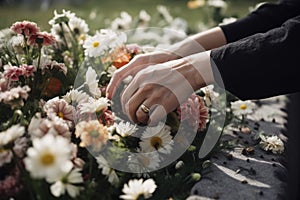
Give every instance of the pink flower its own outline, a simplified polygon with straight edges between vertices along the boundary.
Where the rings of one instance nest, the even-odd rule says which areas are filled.
[[[109,137],[107,128],[98,122],[98,120],[93,120],[91,121],[87,121],[89,122],[83,121],[81,122],[76,125],[76,129],[75,134],[77,138],[80,137],[81,141],[79,146],[82,147],[92,147],[93,150],[98,151],[106,144]]]
[[[30,35],[29,39],[28,40],[28,44],[30,45],[34,45],[36,44],[44,46],[48,46],[54,43],[55,42],[55,38],[52,34],[45,32],[38,32],[35,34]]]
[[[25,77],[33,76],[33,74],[36,70],[36,68],[32,65],[28,65],[24,64],[20,66],[20,67],[22,71],[22,75]]]
[[[71,127],[73,126],[73,120],[75,112],[75,110],[73,106],[68,104],[64,99],[60,99],[57,97],[54,98],[47,101],[43,108],[44,110],[51,119],[53,115],[58,117],[62,119]]]
[[[10,67],[5,67],[5,70],[3,74],[4,78],[9,79],[11,81],[18,81],[20,76],[24,75],[23,74],[23,70],[21,68],[14,66]]]
[[[192,94],[190,98],[181,105],[177,110],[178,116],[179,114],[179,119],[183,120],[188,120],[188,123],[199,130],[204,130],[206,127],[207,119],[209,118],[208,109],[205,105],[203,98],[195,94]]]
[[[0,92],[2,92],[6,91],[8,87],[8,83],[7,79],[4,78],[0,78]]]
[[[11,26],[11,30],[19,34],[24,34],[22,35],[29,36],[35,34],[40,31],[39,30],[39,29],[36,23],[27,21],[22,21],[24,22],[17,22],[15,23]]]
[[[24,64],[20,67],[15,66],[9,67],[5,67],[5,70],[3,76],[11,81],[18,81],[20,76],[22,76],[27,77],[32,76],[35,71],[35,67],[32,65],[28,65]]]
[[[13,157],[13,156],[12,152],[8,149],[3,149],[5,148],[0,147],[0,167],[4,166],[6,164],[11,162]]]
[[[61,119],[57,117],[56,118],[55,120],[48,119],[44,118],[40,118],[40,116],[37,116],[33,117],[28,128],[28,133],[33,137],[41,138],[47,134],[58,135],[62,136],[68,139],[70,139],[71,135],[71,133],[67,124]]]
[[[22,87],[19,86],[11,89],[7,91],[3,92],[0,93],[0,102],[2,102],[9,105],[13,108],[24,105],[24,101],[22,100],[26,100],[28,97],[28,93],[30,90],[30,89],[27,85]]]
[[[42,67],[42,73],[45,73],[46,70],[57,70],[61,72],[65,75],[67,74],[67,68],[64,63],[59,63],[55,61],[49,61],[51,62],[46,62],[42,64],[41,69]]]

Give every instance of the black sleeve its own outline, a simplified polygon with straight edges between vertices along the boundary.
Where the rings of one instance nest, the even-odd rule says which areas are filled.
[[[224,83],[225,88],[241,99],[255,99],[262,98],[299,91],[300,79],[299,73],[300,69],[300,15],[287,21],[280,27],[271,30],[265,33],[259,33],[229,44],[211,51],[212,65],[216,64],[215,66],[219,71]],[[216,78],[216,70],[213,66],[214,74]]]
[[[235,22],[226,25],[220,26],[224,33],[228,43],[230,43],[251,35],[258,33],[263,33],[271,29],[281,26],[286,20],[294,17],[300,14],[300,0],[284,0],[277,3],[266,3],[262,5],[257,9],[249,14],[245,17],[240,19]]]

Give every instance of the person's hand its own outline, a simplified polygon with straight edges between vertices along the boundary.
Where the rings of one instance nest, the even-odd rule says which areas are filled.
[[[166,115],[174,110],[196,90],[213,82],[213,77],[210,64],[210,58],[209,53],[204,52],[183,58],[155,65],[151,65],[138,72],[129,84],[124,90],[121,96],[121,102],[123,111],[133,122],[145,124],[156,123],[165,117]]]
[[[145,54],[138,55],[133,58],[128,64],[119,69],[115,71],[107,87],[106,94],[107,98],[112,99],[112,98],[121,82],[126,78],[130,76],[134,77],[137,73],[147,66],[156,64],[169,61],[170,60],[176,59],[177,57],[176,55],[171,53],[160,51],[158,52],[153,52]]]

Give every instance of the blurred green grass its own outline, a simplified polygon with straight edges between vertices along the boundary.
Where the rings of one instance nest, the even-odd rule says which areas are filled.
[[[201,8],[192,10],[187,7],[187,0],[109,0],[88,0],[81,4],[67,4],[57,3],[51,6],[46,10],[40,9],[40,4],[36,3],[33,5],[24,4],[10,5],[0,5],[0,29],[7,28],[11,26],[15,21],[28,20],[36,22],[44,30],[48,31],[50,27],[47,22],[53,17],[53,11],[56,10],[60,13],[62,9],[70,10],[76,13],[76,15],[86,20],[91,30],[96,30],[100,28],[104,28],[108,26],[109,20],[113,20],[114,18],[118,17],[121,11],[125,11],[134,16],[138,16],[139,11],[143,9],[147,11],[151,16],[157,13],[156,5],[165,5],[169,10],[172,16],[177,17],[181,17],[187,20],[190,27],[196,27],[200,22],[204,22],[211,18],[210,13]],[[230,16],[241,17],[245,15],[249,12],[249,7],[253,7],[260,1],[256,0],[232,0],[227,1],[228,7],[224,11],[224,15],[229,17]],[[91,13],[97,14],[95,18],[90,17]]]

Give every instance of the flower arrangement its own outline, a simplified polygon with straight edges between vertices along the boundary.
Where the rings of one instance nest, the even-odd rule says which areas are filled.
[[[213,116],[220,111],[212,107],[213,102],[224,97],[208,87],[194,94],[176,110],[168,115],[165,122],[161,122],[152,127],[143,127],[130,123],[122,113],[116,98],[113,102],[105,98],[105,89],[114,71],[128,63],[133,57],[146,51],[140,46],[128,43],[128,36],[118,28],[126,26],[131,19],[126,13],[122,13],[120,18],[114,20],[110,29],[102,29],[91,34],[86,22],[70,11],[63,10],[61,14],[54,11],[54,17],[49,22],[52,33],[42,32],[36,23],[25,21],[14,23],[11,28],[0,32],[0,152],[0,192],[5,199],[13,198],[20,199],[24,196],[34,199],[164,199],[172,198],[183,199],[189,195],[189,190],[195,182],[199,180],[207,168],[209,162],[198,158],[198,153],[207,131],[214,123]],[[232,103],[232,110],[239,114],[247,114],[252,105]],[[140,13],[139,26],[145,26],[151,17],[144,11]],[[174,22],[163,6],[159,10],[170,25]],[[148,35],[151,40],[155,37],[145,30],[141,33]],[[174,35],[171,35],[167,42],[174,42]],[[120,88],[126,86],[127,79]],[[134,34],[141,34],[140,30]],[[270,145],[266,149],[272,149]]]
[[[126,120],[119,109],[111,109],[118,102],[112,102],[105,97],[105,88],[114,71],[127,63],[135,56],[144,52],[140,46],[127,44],[127,37],[124,32],[102,29],[89,36],[89,26],[72,12],[63,10],[61,14],[54,11],[54,18],[49,21],[52,33],[42,32],[35,22],[23,21],[14,23],[11,28],[1,32],[1,47],[0,102],[1,106],[0,145],[0,166],[3,171],[0,190],[7,197],[19,198],[23,195],[28,195],[32,199],[53,199],[57,198],[68,199],[113,199],[166,198],[187,195],[187,187],[199,180],[202,161],[195,156],[206,131],[210,111],[202,96],[194,94],[174,112],[169,114],[166,122],[153,127],[139,127]],[[176,132],[185,131],[188,137],[195,138],[195,145],[187,146],[193,142],[183,135],[176,137]],[[181,154],[175,158],[168,158],[176,152]],[[180,120],[188,122],[186,126],[180,126]],[[167,183],[174,183],[174,189],[170,188]],[[185,147],[182,142],[188,143]]]

